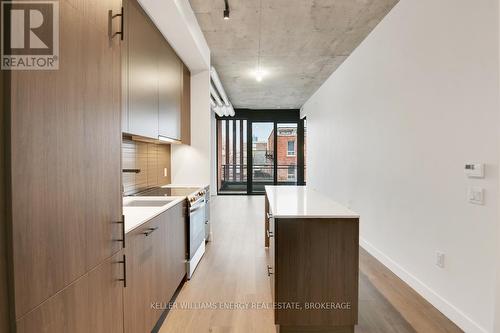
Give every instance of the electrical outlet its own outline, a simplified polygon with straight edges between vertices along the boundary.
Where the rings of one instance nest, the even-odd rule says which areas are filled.
[[[437,267],[444,268],[445,266],[445,254],[441,252],[436,252],[436,263],[435,263]]]

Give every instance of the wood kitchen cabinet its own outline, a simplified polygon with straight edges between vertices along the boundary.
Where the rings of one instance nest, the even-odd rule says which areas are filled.
[[[124,290],[125,332],[150,332],[158,321],[165,307],[184,278],[186,270],[185,262],[186,248],[186,236],[185,207],[183,201],[162,213],[141,226],[127,233],[126,238],[127,246],[125,250],[127,258],[127,286]],[[153,308],[151,304],[157,304],[159,308]]]
[[[18,320],[89,272],[121,249],[121,225],[117,223],[122,215],[120,171],[121,167],[120,88],[120,37],[110,38],[108,28],[108,10],[118,13],[121,9],[121,0],[91,1],[68,0],[59,2],[60,16],[60,55],[59,69],[52,71],[10,71],[9,76],[9,141],[11,193],[6,202],[10,205],[9,238],[13,283],[11,292],[13,311],[12,317]],[[112,21],[112,31],[120,30],[119,18]],[[69,318],[60,318],[60,325]],[[58,307],[64,313],[70,309]]]
[[[190,144],[190,72],[136,0],[124,0],[125,23],[124,46],[122,50],[122,114],[122,129],[124,133],[155,139],[161,136]]]
[[[174,51],[166,41],[162,41],[159,45],[159,69],[158,73],[159,89],[159,135],[176,140],[181,140],[181,89],[183,70],[181,61]]]
[[[123,51],[128,53],[128,72],[127,76],[128,114],[128,128],[127,133],[151,138],[158,139],[159,130],[158,127],[159,106],[158,85],[159,55],[162,41],[158,31],[138,2],[134,0],[128,0],[124,2],[126,10],[125,15],[127,31],[126,37],[127,49]]]
[[[123,333],[123,283],[124,273],[123,252],[121,251],[89,272],[23,317],[17,323],[17,333],[63,333],[67,332],[76,333]]]
[[[191,74],[189,68],[183,64],[182,77],[182,89],[181,112],[181,142],[186,145],[190,145],[191,143],[191,88]]]

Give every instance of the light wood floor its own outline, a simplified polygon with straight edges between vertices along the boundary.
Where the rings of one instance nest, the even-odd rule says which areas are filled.
[[[171,309],[159,333],[200,333],[204,332],[223,333],[275,332],[271,310],[255,309],[244,309],[222,310],[208,307],[220,306],[219,301],[226,305],[271,302],[271,293],[266,270],[266,250],[264,246],[264,198],[260,196],[220,196],[212,200],[212,225],[214,238],[195,273],[193,279],[185,283],[176,300],[178,308]],[[356,333],[458,332],[462,331],[364,250],[360,249],[360,286],[359,323],[356,327]],[[198,309],[181,309],[185,305],[197,306]]]

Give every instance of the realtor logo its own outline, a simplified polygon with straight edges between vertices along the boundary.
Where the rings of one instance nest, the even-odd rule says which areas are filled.
[[[59,5],[58,1],[28,1],[21,0],[17,1],[1,1],[1,8],[2,21],[1,32],[1,68],[4,70],[56,70],[59,66]]]

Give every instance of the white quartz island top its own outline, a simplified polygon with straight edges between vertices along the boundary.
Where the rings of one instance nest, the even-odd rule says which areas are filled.
[[[266,186],[265,188],[267,197],[269,202],[269,208],[271,213],[274,218],[359,218],[360,215],[350,210],[330,199],[325,195],[314,190],[310,189],[306,186]]]
[[[155,217],[181,202],[187,197],[183,196],[174,196],[168,197],[164,196],[156,197],[145,197],[134,196],[123,198],[123,212],[125,219],[125,233],[129,232]],[[133,201],[164,201],[166,200],[171,201],[165,205],[157,207],[128,207],[127,204]]]

